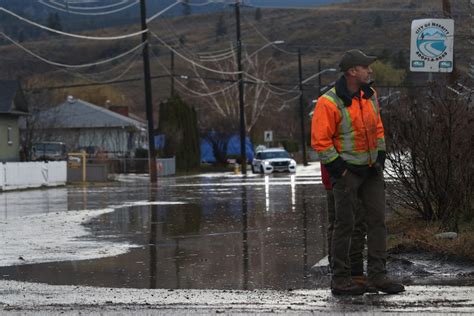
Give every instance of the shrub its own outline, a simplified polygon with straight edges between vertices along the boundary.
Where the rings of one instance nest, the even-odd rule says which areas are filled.
[[[391,166],[388,170],[389,174],[394,181],[392,193],[396,202],[402,206],[418,213],[423,219],[440,222],[447,228],[457,230],[461,217],[472,218],[472,201],[474,183],[473,170],[473,161],[474,147],[472,143],[474,139],[472,104],[472,100],[466,95],[458,95],[434,85],[426,95],[419,93],[417,97],[406,97],[400,100],[399,104],[389,108],[384,117],[385,128],[389,154],[387,158]]]

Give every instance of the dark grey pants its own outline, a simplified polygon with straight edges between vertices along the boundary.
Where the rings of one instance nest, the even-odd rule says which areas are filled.
[[[386,255],[386,238],[385,213],[385,196],[383,178],[381,174],[372,169],[364,176],[359,176],[348,171],[345,176],[338,180],[333,186],[333,190],[335,201],[335,213],[334,228],[332,242],[332,256],[331,263],[333,283],[343,282],[344,283],[350,280],[351,272],[350,249],[356,220],[362,218],[361,212],[366,212],[365,216],[367,227],[367,236],[368,258],[367,272],[370,279],[385,273]],[[357,207],[360,200],[361,207]]]
[[[355,218],[354,229],[351,238],[351,242],[349,256],[352,276],[360,276],[364,274],[363,253],[365,247],[367,226],[365,216],[365,209],[355,211]],[[335,202],[333,190],[327,190],[327,213],[328,223],[327,234],[328,256],[330,266],[332,259],[332,242],[335,219]],[[360,202],[356,204],[356,208],[361,208],[361,204]]]

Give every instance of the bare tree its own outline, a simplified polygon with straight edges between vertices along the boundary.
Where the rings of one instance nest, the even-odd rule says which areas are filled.
[[[237,76],[229,73],[235,72],[237,68],[237,62],[235,54],[223,60],[206,61],[206,66],[217,70],[221,73],[217,75],[208,71],[200,69],[195,65],[190,66],[196,78],[189,83],[189,87],[200,93],[199,101],[203,106],[197,110],[206,115],[200,115],[201,125],[217,128],[222,127],[222,132],[237,131],[240,117],[239,106],[239,94]],[[272,58],[261,60],[257,54],[251,55],[244,51],[244,57],[243,61],[246,81],[244,95],[246,126],[246,132],[250,133],[266,110],[273,106],[272,110],[277,111],[283,103],[282,98],[277,95],[285,95],[286,99],[289,95],[281,91],[275,91],[270,88],[268,82],[276,68],[276,64]],[[211,81],[206,79],[206,77],[214,77],[219,79]],[[212,93],[220,90],[220,93]]]
[[[44,122],[40,119],[39,113],[49,108],[50,106],[52,97],[50,91],[39,91],[34,89],[39,82],[35,79],[32,79],[24,83],[23,88],[25,97],[30,115],[22,118],[20,123],[21,129],[21,136],[20,140],[22,149],[27,160],[30,158],[31,150],[33,143],[46,140],[48,139],[47,131],[47,127]]]
[[[394,182],[392,193],[395,197],[394,201],[399,205],[416,212],[425,220],[439,221],[443,226],[452,229],[457,229],[461,216],[472,217],[473,213],[472,199],[474,184],[473,162],[472,158],[474,153],[474,134],[472,106],[472,94],[455,93],[434,85],[426,95],[419,94],[417,98],[402,98],[397,105],[392,105],[384,115],[384,119],[389,150],[388,160],[390,167],[388,171]]]

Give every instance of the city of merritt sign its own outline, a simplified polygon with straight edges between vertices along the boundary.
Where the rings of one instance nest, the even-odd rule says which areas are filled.
[[[454,24],[454,20],[450,19],[421,19],[412,21],[411,30],[410,65],[410,70],[416,72],[452,72],[453,68]]]

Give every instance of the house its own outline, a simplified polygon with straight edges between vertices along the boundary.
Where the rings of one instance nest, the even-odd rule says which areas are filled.
[[[34,128],[32,143],[48,141],[61,142],[65,143],[71,151],[85,148],[97,150],[107,153],[109,157],[118,157],[133,156],[137,148],[147,148],[147,128],[146,123],[134,118],[117,113],[106,108],[98,106],[82,100],[69,96],[66,101],[57,106],[33,115],[31,119],[35,124],[29,124],[30,128]],[[26,129],[27,124],[23,124]]]
[[[5,162],[20,161],[20,150],[21,152],[20,140],[19,117],[28,115],[28,109],[27,104],[18,81],[8,80],[0,80],[0,162]]]

